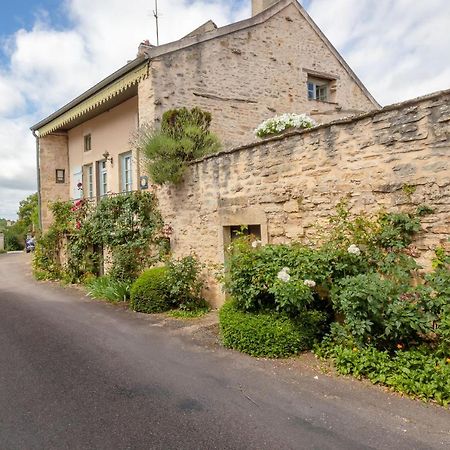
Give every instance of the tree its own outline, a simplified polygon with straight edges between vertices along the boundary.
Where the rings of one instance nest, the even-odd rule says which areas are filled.
[[[35,193],[30,195],[19,203],[19,208],[18,212],[19,222],[23,222],[26,227],[28,227],[29,231],[34,231],[38,229],[38,195],[39,194]]]
[[[19,203],[19,209],[17,213],[19,219],[9,227],[4,226],[3,230],[5,237],[5,249],[9,251],[20,250],[24,248],[27,234],[34,234],[38,229],[38,197],[36,193],[30,195]]]

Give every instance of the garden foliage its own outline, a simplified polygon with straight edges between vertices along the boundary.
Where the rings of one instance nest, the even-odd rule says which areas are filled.
[[[312,310],[295,317],[286,314],[272,311],[252,312],[244,311],[237,306],[235,302],[229,301],[220,309],[220,330],[223,344],[228,347],[255,356],[278,357],[286,357],[311,348],[319,335],[327,316],[320,311]]]
[[[195,313],[200,310],[207,310],[207,304],[201,294],[204,284],[201,274],[202,266],[194,256],[189,256],[176,260],[169,260],[164,267],[153,268],[146,271],[134,282],[131,291],[131,300],[130,305],[135,311],[146,312],[159,312],[166,311],[177,308],[182,311]]]
[[[111,302],[124,302],[129,300],[131,286],[129,282],[115,279],[109,276],[104,276],[98,277],[93,276],[85,278],[84,283],[87,288],[87,294],[93,298],[105,299]]]
[[[134,311],[148,313],[154,313],[167,311],[174,307],[169,296],[168,296],[166,279],[167,271],[165,267],[150,268],[143,273],[139,277],[133,284],[131,290],[130,306]]]
[[[83,199],[75,202],[56,202],[51,205],[54,221],[50,228],[37,242],[33,263],[35,275],[41,279],[63,279],[69,282],[80,282],[86,276],[99,273],[99,268],[104,248],[110,252],[111,261],[110,278],[117,280],[130,282],[136,278],[144,267],[148,267],[160,259],[161,254],[167,253],[167,242],[162,232],[163,222],[158,210],[155,194],[147,192],[134,192],[126,194],[102,198],[97,205]],[[65,250],[66,258],[61,260],[61,249]]]
[[[307,245],[299,243],[261,246],[250,237],[242,237],[234,241],[228,254],[225,281],[227,292],[233,300],[233,307],[227,306],[226,311],[239,311],[243,318],[264,317],[276,314],[297,321],[314,312],[328,313],[329,320],[338,320],[331,327],[322,347],[332,352],[333,347],[353,350],[357,349],[361,358],[373,351],[392,356],[396,351],[399,358],[416,357],[416,349],[426,348],[425,354],[449,363],[450,323],[450,267],[448,254],[441,249],[437,250],[434,271],[424,276],[419,272],[420,267],[415,259],[416,253],[413,242],[416,235],[421,229],[421,216],[433,212],[426,205],[407,212],[381,212],[371,216],[363,214],[352,216],[345,202],[341,202],[328,227],[318,231],[316,241]],[[247,320],[227,321],[227,336],[222,329],[222,337],[226,345],[246,350],[248,338],[246,332]],[[437,398],[445,393],[436,391],[433,398]]]
[[[370,345],[360,348],[326,341],[315,350],[319,356],[332,359],[338,372],[345,375],[353,375],[359,378],[364,377],[377,384],[385,385],[397,391],[425,400],[433,400],[442,405],[447,406],[450,402],[450,359],[424,346],[408,350],[399,349],[391,353],[385,350],[380,350]]]

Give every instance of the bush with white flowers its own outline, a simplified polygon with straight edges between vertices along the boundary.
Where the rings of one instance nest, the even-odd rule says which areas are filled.
[[[287,129],[293,128],[304,129],[316,126],[316,122],[310,117],[305,114],[287,113],[274,117],[264,121],[254,131],[256,136],[262,138],[268,136],[275,135],[280,133]]]

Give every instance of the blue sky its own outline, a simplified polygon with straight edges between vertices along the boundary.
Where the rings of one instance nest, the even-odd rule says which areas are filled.
[[[124,64],[135,56],[138,43],[146,38],[155,43],[155,30],[152,12],[154,5],[152,0],[2,0],[0,24],[0,217],[15,218],[19,201],[36,189],[35,160],[35,145],[29,127]],[[379,102],[384,105],[412,98],[442,89],[450,89],[450,40],[447,35],[450,22],[450,0],[429,0],[422,2],[415,0],[300,0],[304,7]],[[161,44],[178,39],[207,20],[212,19],[220,26],[249,17],[251,0],[159,0],[161,35]]]
[[[20,28],[31,28],[37,15],[42,14],[48,15],[52,23],[56,26],[66,26],[65,17],[63,13],[65,3],[60,0],[11,0],[2,2],[2,13],[0,16],[0,28],[2,37],[6,36],[13,33]]]

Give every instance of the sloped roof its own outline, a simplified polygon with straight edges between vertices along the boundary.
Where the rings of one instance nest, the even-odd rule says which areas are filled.
[[[184,49],[214,39],[264,23],[290,5],[294,5],[300,13],[351,77],[373,104],[375,108],[381,108],[381,106],[374,98],[354,72],[301,5],[295,0],[281,0],[260,13],[250,18],[219,28],[208,27],[214,22],[207,22],[186,36],[176,41],[147,49],[145,51],[145,57],[140,56],[123,67],[48,117],[30,128],[34,131],[38,130],[48,123],[98,92],[109,84],[115,81],[129,71],[141,64],[144,59],[151,60],[157,57]],[[203,26],[205,31],[202,31]]]

